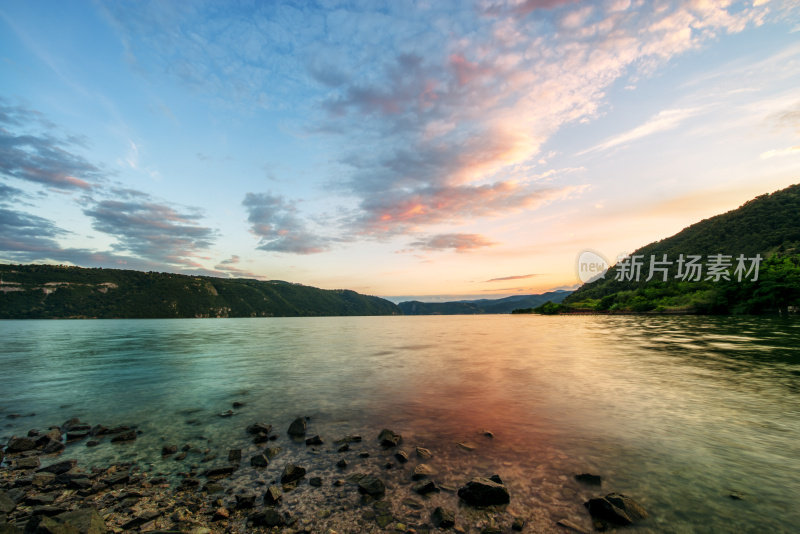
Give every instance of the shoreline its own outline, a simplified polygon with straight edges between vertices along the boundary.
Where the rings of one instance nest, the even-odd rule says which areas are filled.
[[[577,483],[593,489],[596,497],[584,503],[588,509],[580,522],[566,516],[557,521],[514,502],[514,495],[499,474],[488,472],[478,477],[445,480],[446,467],[437,461],[437,454],[416,444],[403,442],[403,437],[386,428],[372,435],[317,436],[308,431],[308,418],[298,418],[282,433],[266,423],[255,423],[233,430],[242,433],[242,448],[217,451],[185,444],[165,443],[160,454],[185,468],[175,475],[148,471],[133,462],[116,462],[101,466],[83,466],[69,456],[74,447],[93,447],[108,441],[121,448],[136,447],[137,427],[92,425],[73,419],[43,431],[31,430],[28,436],[12,437],[5,445],[0,472],[0,533],[20,532],[177,532],[200,534],[231,532],[328,532],[398,532],[410,534],[447,530],[458,533],[541,532],[588,532],[630,522],[631,517],[648,516],[632,499],[622,505],[622,514],[610,515],[594,501],[605,503],[614,495],[601,492],[599,475],[572,473]],[[465,442],[455,444],[465,452],[473,451],[476,444]],[[495,440],[493,433],[482,430],[475,439]],[[288,456],[290,451],[305,453],[299,460]],[[218,416],[235,415],[232,409]]]

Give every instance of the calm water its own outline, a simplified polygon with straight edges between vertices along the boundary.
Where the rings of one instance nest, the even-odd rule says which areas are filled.
[[[202,444],[216,450],[242,445],[244,426],[258,420],[275,425],[282,433],[296,415],[311,416],[309,433],[319,433],[328,443],[348,433],[361,433],[370,442],[384,426],[403,434],[406,449],[418,444],[433,449],[442,482],[458,485],[470,476],[500,473],[513,494],[509,511],[531,519],[531,531],[547,531],[557,519],[567,518],[588,528],[592,525],[581,503],[590,496],[615,490],[636,498],[651,512],[651,518],[630,532],[797,532],[800,518],[800,322],[780,319],[669,317],[663,318],[629,317],[448,316],[419,317],[73,321],[0,321],[0,396],[1,438],[61,423],[73,415],[93,424],[135,424],[144,432],[133,447],[71,445],[66,454],[88,464],[123,458],[163,472],[177,469],[174,461],[161,461],[159,451],[165,442]],[[602,490],[579,486],[571,476],[582,471],[603,475]],[[385,474],[398,491],[408,491],[400,469]],[[235,401],[246,403],[232,418],[217,417]],[[468,440],[476,449],[467,453],[454,444]],[[7,420],[9,413],[37,415]],[[734,491],[745,495],[739,502],[728,497]],[[307,454],[302,445],[286,454]],[[495,439],[484,438],[482,429],[492,430]]]

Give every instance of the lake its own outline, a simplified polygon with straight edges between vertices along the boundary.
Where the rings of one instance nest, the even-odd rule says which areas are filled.
[[[473,476],[500,475],[512,494],[508,513],[528,520],[527,532],[549,532],[560,518],[592,529],[583,501],[615,490],[634,498],[651,513],[647,520],[626,530],[634,532],[797,532],[800,510],[800,321],[777,318],[507,315],[164,320],[0,321],[0,412],[2,441],[76,417],[91,424],[136,425],[141,434],[133,446],[70,444],[61,458],[76,458],[85,466],[122,460],[135,462],[154,472],[173,474],[185,467],[159,453],[165,443],[193,443],[227,455],[227,448],[244,448],[245,458],[260,447],[250,443],[243,428],[257,420],[276,426],[286,457],[304,461],[323,478],[339,476],[329,459],[338,457],[333,441],[347,434],[360,434],[371,447],[382,427],[402,433],[404,450],[428,447],[439,482],[457,487]],[[385,470],[386,458],[374,454],[359,467],[381,473],[391,491],[402,497],[410,493],[409,471],[417,460]],[[327,444],[311,455],[304,444],[285,443],[287,426],[297,416],[309,416],[309,434],[319,434]],[[300,486],[286,505],[320,507],[334,497]],[[235,490],[268,481],[276,472],[242,473],[230,481]],[[345,507],[319,524],[331,529],[348,523],[357,512]],[[602,489],[577,483],[572,476],[587,472],[603,476]],[[433,495],[426,506],[458,502],[450,492]],[[487,520],[458,508],[466,527]],[[219,417],[235,402],[245,403],[230,417]]]

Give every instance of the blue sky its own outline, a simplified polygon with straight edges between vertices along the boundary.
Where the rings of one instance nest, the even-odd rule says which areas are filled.
[[[668,236],[699,219],[732,209],[755,196],[799,182],[800,157],[800,9],[795,2],[486,0],[471,2],[13,2],[0,5],[0,261],[56,263],[286,280],[327,288],[346,288],[389,297],[439,299],[502,296],[575,286],[575,257],[587,248],[611,257]]]

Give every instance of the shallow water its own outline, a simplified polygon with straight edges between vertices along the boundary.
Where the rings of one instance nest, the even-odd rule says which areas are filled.
[[[800,523],[800,354],[800,322],[773,318],[738,318],[601,316],[555,317],[509,316],[473,316],[76,321],[0,321],[0,410],[2,439],[77,417],[90,423],[137,425],[142,434],[133,446],[71,444],[64,456],[78,458],[83,465],[130,459],[153,471],[176,472],[181,466],[159,455],[164,443],[191,444],[227,455],[227,448],[245,446],[245,457],[256,450],[241,429],[255,420],[273,424],[283,434],[294,416],[310,416],[309,434],[320,434],[327,444],[310,460],[304,444],[283,443],[285,457],[305,459],[320,476],[335,476],[332,440],[358,432],[371,444],[383,426],[403,434],[406,451],[418,444],[432,449],[441,482],[458,486],[471,476],[499,473],[512,493],[511,513],[529,518],[535,530],[565,517],[589,529],[591,523],[582,505],[586,498],[616,490],[637,499],[652,515],[632,532],[793,532]],[[399,496],[410,495],[408,478],[410,467],[381,472]],[[583,471],[603,475],[602,489],[581,487],[571,477]],[[286,501],[309,505],[316,496],[300,487]],[[274,472],[233,478],[238,485],[269,481]],[[236,401],[245,402],[232,418],[218,417]],[[374,456],[362,466],[381,470],[386,459]],[[431,505],[455,498],[445,493],[431,498]],[[455,443],[468,441],[476,450],[466,452]],[[732,491],[744,495],[743,501],[729,498]],[[481,435],[485,428],[495,433],[491,439]]]

